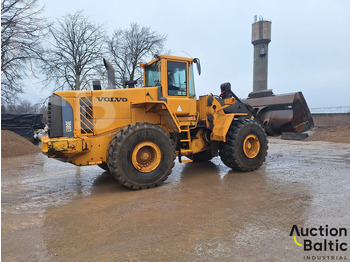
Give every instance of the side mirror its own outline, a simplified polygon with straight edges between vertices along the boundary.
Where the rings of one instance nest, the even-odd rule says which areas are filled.
[[[195,64],[196,62],[198,74],[201,75],[201,67],[199,58],[194,58],[193,61]]]

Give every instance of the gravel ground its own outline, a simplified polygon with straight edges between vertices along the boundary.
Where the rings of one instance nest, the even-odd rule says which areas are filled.
[[[87,167],[78,167],[47,158],[41,154],[2,158],[2,261],[304,261],[306,256],[318,255],[350,258],[349,251],[331,251],[319,252],[305,251],[294,243],[293,237],[289,236],[292,226],[305,227],[316,227],[323,226],[348,228],[349,234],[337,241],[350,243],[350,144],[325,142],[289,141],[271,138],[266,163],[257,171],[246,173],[232,171],[223,164],[218,157],[207,163],[177,163],[165,184],[157,188],[140,191],[132,191],[118,184],[110,174],[95,166]],[[301,244],[305,237],[299,236],[298,240]]]

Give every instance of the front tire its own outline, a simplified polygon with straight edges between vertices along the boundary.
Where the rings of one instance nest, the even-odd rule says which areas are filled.
[[[257,169],[264,163],[267,153],[268,145],[266,134],[263,128],[258,122],[247,119],[241,119],[233,121],[226,136],[226,143],[223,143],[220,147],[219,152],[221,159],[225,165],[239,171],[252,171]]]
[[[107,158],[108,168],[113,177],[122,184],[132,189],[143,189],[158,186],[164,182],[171,172],[174,165],[175,155],[174,147],[169,135],[159,126],[148,123],[136,123],[126,127],[119,131],[111,141],[109,147],[107,154]]]

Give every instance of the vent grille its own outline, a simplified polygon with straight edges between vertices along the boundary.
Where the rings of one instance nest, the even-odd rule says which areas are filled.
[[[80,109],[81,129],[81,134],[92,134],[93,132],[93,112],[92,101],[92,97],[84,97],[80,99]]]
[[[63,135],[62,120],[62,98],[54,94],[50,97],[48,105],[48,134],[50,138],[57,137],[62,137]]]
[[[48,124],[47,122],[48,128],[48,136],[51,137],[53,136],[51,136],[52,122],[52,107],[51,98],[48,103]]]

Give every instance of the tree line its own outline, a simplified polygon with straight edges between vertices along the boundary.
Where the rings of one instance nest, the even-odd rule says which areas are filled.
[[[43,7],[39,6],[38,0],[1,0],[1,98],[2,104],[13,104],[18,94],[23,92],[23,84],[28,78],[40,74],[44,76],[45,86],[53,83],[55,87],[53,91],[64,90],[87,90],[92,89],[92,80],[106,80],[102,59],[106,58],[111,61],[115,69],[116,84],[117,88],[125,88],[128,81],[142,82],[142,75],[140,63],[163,51],[167,35],[154,32],[150,27],[142,26],[136,23],[132,23],[129,28],[124,29],[116,28],[111,36],[107,35],[104,25],[96,23],[88,18],[83,11],[67,14],[50,23],[43,15]]]

